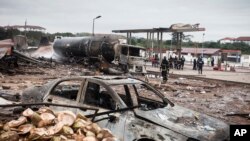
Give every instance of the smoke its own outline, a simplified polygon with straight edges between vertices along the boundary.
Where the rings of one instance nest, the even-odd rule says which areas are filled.
[[[48,46],[43,46],[39,47],[36,51],[31,54],[32,57],[37,58],[42,57],[47,58],[51,58],[52,56],[52,59],[54,54],[53,47],[54,46],[50,45]]]

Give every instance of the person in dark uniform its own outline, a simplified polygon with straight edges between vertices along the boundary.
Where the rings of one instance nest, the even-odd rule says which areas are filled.
[[[181,68],[183,71],[185,59],[183,55],[181,58]]]
[[[175,58],[173,60],[174,64],[174,68],[177,69],[178,65],[178,61],[177,63],[178,60],[176,55]]]
[[[159,59],[158,55],[155,55],[155,67],[157,67],[158,69],[159,63]]]
[[[202,70],[204,62],[203,63],[202,57],[199,57],[197,61],[198,71],[199,74],[202,74]]]
[[[152,64],[152,67],[154,67],[155,63],[154,65],[155,61],[155,57],[154,54],[151,60]]]
[[[170,54],[169,63],[169,68],[172,69],[173,69],[173,59],[171,55]]]
[[[197,66],[197,62],[195,58],[193,61],[193,70],[196,70]]]
[[[162,74],[163,79],[163,83],[164,83],[168,80],[167,76],[169,68],[169,63],[166,58],[165,56],[161,63],[160,69]]]
[[[211,61],[211,65],[213,68],[214,64],[214,58],[212,56]]]

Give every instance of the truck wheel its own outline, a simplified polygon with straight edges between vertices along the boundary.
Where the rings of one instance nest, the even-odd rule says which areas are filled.
[[[127,65],[123,65],[123,70],[125,73],[129,72],[129,66]]]
[[[134,141],[156,141],[154,139],[146,138],[143,138],[139,139]]]

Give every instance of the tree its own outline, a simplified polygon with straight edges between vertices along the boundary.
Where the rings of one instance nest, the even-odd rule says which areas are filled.
[[[6,39],[6,33],[5,29],[0,27],[0,40]]]

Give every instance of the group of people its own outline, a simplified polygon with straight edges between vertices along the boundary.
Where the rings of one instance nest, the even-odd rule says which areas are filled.
[[[174,58],[173,59],[171,55],[170,58],[169,57],[168,61],[166,57],[164,57],[161,63],[160,68],[162,75],[163,79],[163,83],[165,83],[168,79],[167,74],[168,76],[169,69],[174,69],[172,68],[178,69],[182,69],[183,71],[185,59],[182,55],[182,57],[178,59],[177,56]]]
[[[171,55],[168,60],[165,56],[163,59],[160,65],[160,69],[163,79],[163,83],[165,83],[168,79],[167,74],[168,76],[169,69],[174,69],[183,70],[185,61],[185,59],[183,55],[181,58],[177,58],[177,56],[174,57],[174,59]],[[196,60],[195,58],[193,61],[193,70],[197,70],[198,68],[198,73],[201,74],[202,74],[204,63],[204,62],[201,56]],[[208,60],[209,66],[211,62],[211,66],[214,66],[214,58],[212,57],[213,58],[209,58]],[[152,66],[153,66],[157,67],[159,63],[157,65],[153,64],[156,63],[152,61]],[[154,59],[157,61],[159,61],[159,59]]]
[[[196,60],[195,58],[193,61],[193,70],[197,70],[198,67],[198,73],[201,74],[202,74],[202,73],[204,62],[201,56]],[[212,67],[214,66],[214,58],[213,57],[211,58],[209,57],[207,61],[208,62],[208,66],[210,66],[210,62]]]
[[[152,65],[152,67],[158,67],[159,65],[159,59],[158,55],[153,55],[153,58],[151,59]]]
[[[185,60],[184,56],[180,57],[182,58],[177,58],[177,56],[174,57],[174,59],[171,55],[169,59],[169,63],[170,65],[168,66],[172,69],[178,69],[178,70],[182,69],[183,71]]]
[[[212,56],[211,58],[209,57],[208,56],[207,63],[209,67],[211,62],[211,65],[213,68],[214,64],[214,58]]]
[[[197,60],[197,62],[195,58],[193,61],[193,70],[197,70],[198,67],[198,73],[201,74],[202,74],[202,73],[204,62],[202,59],[201,55]]]

